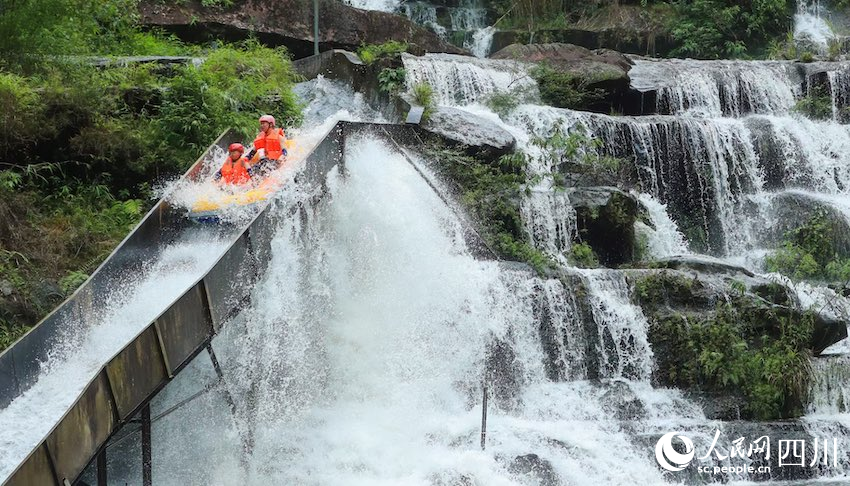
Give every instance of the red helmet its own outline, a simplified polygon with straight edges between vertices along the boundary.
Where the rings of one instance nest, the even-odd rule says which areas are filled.
[[[235,151],[239,151],[240,153],[244,153],[244,149],[245,150],[243,145],[239,143],[233,143],[229,145],[228,151],[230,152]]]
[[[271,115],[265,114],[267,115],[263,115],[259,118],[259,122],[267,122],[274,126],[276,122],[275,123],[275,118]]]

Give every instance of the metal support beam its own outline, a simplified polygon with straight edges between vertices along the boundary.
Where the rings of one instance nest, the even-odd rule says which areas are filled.
[[[152,458],[151,435],[151,418],[150,405],[147,403],[141,411],[142,425],[141,431],[142,435],[142,466],[143,486],[152,486]]]
[[[314,14],[314,55],[319,55],[319,11],[318,0],[313,0]]]
[[[96,461],[97,481],[97,486],[108,486],[107,464],[106,447],[103,447],[99,454],[98,453]]]
[[[486,437],[487,415],[487,403],[488,399],[487,386],[486,381],[483,385],[482,413],[481,432],[481,447],[484,451],[486,444]]]

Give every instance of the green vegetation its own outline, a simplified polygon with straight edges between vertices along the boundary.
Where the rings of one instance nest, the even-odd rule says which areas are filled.
[[[534,137],[530,142],[541,149],[541,154],[546,164],[555,170],[550,174],[556,187],[563,186],[563,174],[573,174],[585,178],[599,179],[612,178],[616,176],[621,167],[622,160],[602,154],[602,140],[590,137],[584,125],[578,124],[567,129],[559,122],[554,125],[552,132],[548,137]]]
[[[829,213],[823,209],[818,209],[809,221],[793,231],[786,233],[782,247],[767,257],[765,262],[768,271],[779,272],[798,280],[802,279],[841,282],[847,282],[850,278],[850,258],[840,254],[836,244],[839,233],[839,229],[831,223]]]
[[[427,83],[421,82],[414,85],[412,89],[412,95],[415,102],[420,106],[424,107],[423,120],[427,121],[430,117],[435,105],[433,94],[433,88]]]
[[[541,101],[545,104],[557,107],[582,110],[587,108],[590,104],[604,97],[604,90],[598,89],[589,89],[588,84],[596,80],[551,68],[545,65],[539,65],[532,69],[530,74],[537,82],[539,89]]]
[[[67,55],[175,55],[197,53],[198,49],[179,42],[173,37],[156,32],[143,31],[137,27],[136,0],[112,0],[108,2],[96,2],[80,0],[46,0],[39,2],[26,1],[4,2],[0,24],[0,67],[28,70],[33,69],[40,70],[55,61],[45,62],[44,56]]]
[[[284,126],[298,125],[302,116],[291,89],[295,77],[286,50],[264,48],[252,40],[236,45],[218,44],[216,50],[187,45],[157,32],[142,32],[137,23],[136,0],[93,2],[78,0],[47,0],[43,2],[13,2],[4,6],[0,27],[0,127],[0,350],[77,288],[144,214],[152,194],[150,185],[183,172],[222,130],[232,125],[247,135],[254,135],[258,114],[272,112]],[[179,55],[203,55],[207,59],[201,66],[118,65],[97,69],[84,56],[135,55]],[[206,1],[205,5],[227,6],[231,1]]]
[[[793,110],[810,118],[818,120],[828,119],[832,117],[832,99],[826,87],[818,85],[811,89],[809,93],[798,100]]]
[[[585,242],[580,242],[582,243],[572,244],[570,251],[570,261],[575,265],[581,268],[595,268],[599,267],[599,263],[598,258],[590,245]]]
[[[797,51],[796,42],[794,38],[794,32],[789,30],[786,34],[784,38],[778,39],[770,39],[766,52],[766,57],[769,59],[786,60],[792,60],[797,58]]]
[[[660,272],[639,278],[635,283],[635,293],[650,320],[649,338],[658,360],[658,379],[670,385],[686,388],[691,387],[714,393],[741,394],[745,404],[744,417],[765,420],[794,417],[802,414],[811,378],[809,346],[814,322],[814,315],[796,312],[741,290],[743,283],[731,285],[730,302],[717,304],[711,310],[710,302],[699,296],[702,283],[678,275]]]
[[[406,72],[404,68],[384,68],[378,75],[379,89],[384,92],[391,94],[395,94],[403,90],[406,82]]]
[[[515,154],[506,155],[496,163],[489,163],[466,155],[454,149],[442,145],[428,144],[423,149],[423,154],[430,160],[436,161],[438,170],[457,184],[465,207],[480,225],[480,232],[487,245],[503,259],[526,262],[541,274],[553,265],[551,259],[530,243],[522,221],[519,205],[520,198],[526,179],[525,171],[526,159]]]
[[[378,60],[390,57],[398,56],[402,53],[407,52],[408,48],[408,44],[404,42],[394,41],[391,40],[382,44],[375,44],[363,45],[357,50],[357,54],[364,63],[371,64]]]
[[[497,92],[493,94],[487,99],[486,104],[492,111],[504,118],[512,112],[519,105],[520,101],[514,94]]]
[[[741,57],[764,48],[771,39],[786,32],[789,21],[793,15],[795,4],[792,0],[765,0],[740,2],[729,0],[680,0],[673,2],[677,14],[670,21],[671,31],[674,39],[682,45],[670,53],[674,56],[691,56],[701,58]]]
[[[530,34],[528,42],[550,42],[549,34],[558,29],[616,30],[626,37],[646,37],[640,40],[651,45],[655,37],[670,35],[677,45],[669,54],[674,57],[718,58],[759,56],[775,38],[784,36],[794,14],[795,4],[792,0],[760,0],[756,1],[714,0],[643,0],[639,2],[620,2],[610,1],[582,2],[575,0],[495,0],[494,7],[500,15],[497,24],[500,29],[526,31]]]

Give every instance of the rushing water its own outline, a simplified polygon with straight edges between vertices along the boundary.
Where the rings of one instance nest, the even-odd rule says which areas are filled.
[[[826,19],[826,10],[821,4],[820,0],[799,0],[797,3],[797,11],[794,17],[794,40],[801,41],[810,43],[819,49],[820,53],[825,53],[828,49],[829,42],[836,39],[836,34],[833,32]]]
[[[794,112],[798,100],[810,91],[817,69],[804,69],[790,62],[760,62],[671,60],[637,61],[630,74],[634,90],[655,93],[654,115],[634,117],[610,116],[525,104],[500,117],[484,106],[493,93],[524,93],[522,99],[534,101],[534,92],[521,64],[486,62],[467,65],[455,56],[436,55],[404,60],[414,81],[431,82],[440,103],[461,108],[495,122],[515,136],[518,146],[531,156],[530,172],[543,175],[555,169],[539,158],[539,150],[529,143],[534,137],[547,136],[557,127],[572,130],[580,126],[602,142],[602,151],[634,164],[637,174],[635,195],[648,213],[651,226],[641,223],[637,233],[645,235],[648,254],[656,258],[705,251],[760,272],[764,258],[790,224],[808,216],[799,207],[823,207],[847,221],[850,198],[850,130],[837,123],[850,95],[846,63],[824,64],[822,70],[832,105],[832,121],[812,121]],[[646,320],[630,305],[629,290],[614,271],[581,271],[598,331],[611,318],[624,327],[612,327],[608,346],[599,349],[598,370],[602,376],[623,376],[640,381],[652,371],[651,351],[640,331]],[[844,354],[813,360],[814,383],[809,412],[798,432],[809,438],[831,436],[850,445],[850,435],[845,425],[847,379],[841,370],[846,361]],[[571,235],[575,234],[575,213],[567,195],[539,186],[523,200],[523,216],[530,239],[539,248],[568,263]],[[846,321],[849,300],[826,288],[791,282],[782,276],[770,276],[791,287],[802,306]],[[577,353],[573,347],[560,347],[554,354],[563,362],[587,361],[589,355]],[[820,472],[826,476],[843,474],[843,466]],[[827,352],[847,353],[846,344],[838,343]],[[627,330],[628,340],[614,337]],[[688,228],[688,239],[683,234],[680,224]],[[618,348],[616,343],[628,343],[627,348]],[[736,479],[750,479],[746,473]]]
[[[700,411],[674,390],[654,390],[647,382],[653,356],[646,341],[646,322],[638,308],[623,300],[624,279],[607,271],[585,271],[579,275],[599,297],[592,310],[599,327],[589,335],[576,315],[576,302],[571,289],[559,280],[542,280],[530,272],[472,258],[462,237],[459,220],[404,157],[377,139],[366,137],[346,144],[345,174],[332,173],[329,197],[303,220],[281,220],[274,241],[269,270],[254,291],[253,303],[229,329],[241,331],[218,337],[215,343],[237,410],[232,421],[182,430],[158,444],[160,461],[155,478],[169,482],[193,472],[206,483],[277,484],[560,484],[567,481],[582,484],[666,484],[660,472],[651,462],[642,442],[632,439],[629,424],[640,423],[649,435],[667,427],[706,421]],[[208,468],[178,460],[185,444],[215,440],[222,436],[210,462],[221,466]],[[490,383],[490,407],[487,449],[480,450],[481,382]],[[589,351],[602,357],[595,373],[603,382],[587,382]],[[203,414],[213,397],[187,404],[183,416]],[[238,446],[240,433],[252,436],[250,453]],[[552,332],[538,332],[543,322]]]
[[[775,432],[841,440],[845,452],[850,445],[846,343],[831,347],[833,355],[813,361],[814,381],[806,418],[780,425],[709,420],[701,406],[680,391],[652,386],[655,354],[649,342],[650,323],[632,299],[634,291],[626,272],[612,269],[576,269],[570,265],[570,250],[577,223],[569,192],[538,183],[520,201],[523,220],[531,242],[561,263],[559,278],[544,278],[521,266],[474,259],[465,241],[461,218],[439,196],[434,177],[427,182],[402,153],[381,139],[364,135],[346,142],[344,165],[330,174],[327,196],[294,219],[279,211],[268,270],[253,290],[251,302],[213,343],[225,377],[220,383],[204,354],[156,400],[154,480],[158,484],[342,484],[395,485],[638,484],[699,483],[707,477],[669,475],[657,467],[653,449],[662,433],[687,430],[701,456],[719,433],[726,448],[733,439]],[[836,121],[847,97],[844,66],[837,64],[829,73],[834,119],[815,123],[793,112],[807,76],[787,63],[666,61],[638,62],[633,74],[636,89],[658,92],[654,115],[621,118],[536,105],[536,87],[521,63],[433,55],[422,58],[403,57],[409,83],[431,83],[438,104],[458,107],[490,120],[511,133],[530,158],[531,175],[543,176],[556,169],[530,141],[560,127],[569,131],[579,126],[602,141],[600,150],[635,165],[632,193],[646,211],[640,231],[652,258],[707,252],[761,273],[764,254],[776,245],[776,229],[809,213],[782,212],[804,203],[826,208],[850,221],[850,132]],[[311,103],[306,112],[310,123],[369,114],[342,86],[320,79],[298,90]],[[846,321],[850,302],[830,289],[766,275],[789,286],[800,305]],[[139,469],[125,458],[137,453],[130,431],[126,441],[112,446],[114,477],[134,482]],[[490,95],[521,92],[523,104],[500,116],[485,106]],[[486,449],[480,448],[481,410],[486,382],[489,408]],[[842,456],[839,467],[818,472],[825,476],[842,474],[850,461]],[[10,408],[0,414],[0,425],[21,429],[11,421]],[[724,476],[726,481],[759,479],[747,473]],[[709,459],[707,464],[732,465],[730,458]]]

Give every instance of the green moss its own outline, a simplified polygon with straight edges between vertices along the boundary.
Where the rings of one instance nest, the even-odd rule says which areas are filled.
[[[636,298],[644,308],[655,310],[667,304],[698,303],[694,292],[701,283],[697,280],[689,278],[677,273],[662,271],[649,273],[635,279],[633,287]]]

